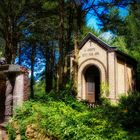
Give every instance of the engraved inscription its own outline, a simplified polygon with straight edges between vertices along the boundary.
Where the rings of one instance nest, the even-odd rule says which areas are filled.
[[[93,48],[84,49],[84,53],[81,54],[82,57],[97,56],[100,54],[96,49],[92,47]]]

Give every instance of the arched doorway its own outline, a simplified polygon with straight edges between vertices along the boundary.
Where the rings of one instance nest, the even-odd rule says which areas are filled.
[[[100,91],[100,72],[98,68],[99,67],[94,66],[96,65],[92,65],[90,66],[86,69],[84,74],[85,80],[85,86],[86,100],[87,100],[91,103],[94,103],[99,101]]]
[[[93,66],[94,67],[96,68],[93,68],[92,72],[93,70],[93,74],[95,69],[95,74],[97,70],[98,71],[97,73],[99,81],[98,87],[100,87],[101,83],[106,83],[107,81],[107,74],[105,65],[101,62],[99,60],[92,58],[93,59],[88,59],[85,61],[84,61],[79,65],[78,70],[78,86],[77,84],[78,88],[78,92],[77,97],[79,100],[87,100],[86,89],[86,83],[85,74],[88,73],[88,68],[91,69],[89,68]],[[96,103],[99,100],[100,94],[99,94],[98,93],[100,93],[100,91],[97,91],[98,96],[96,95],[97,96],[95,100]],[[100,88],[98,89],[100,90]],[[96,92],[96,89],[95,90]]]

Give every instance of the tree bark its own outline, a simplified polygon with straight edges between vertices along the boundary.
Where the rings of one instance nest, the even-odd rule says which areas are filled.
[[[15,24],[16,24],[13,18],[12,20],[12,17],[8,16],[5,22],[5,26],[4,31],[3,33],[6,45],[5,48],[5,55],[4,53],[7,63],[9,64],[14,63],[14,60],[16,56],[17,50],[17,39],[18,41],[17,36],[15,29]]]
[[[34,42],[32,45],[31,61],[31,75],[30,88],[31,94],[30,92],[30,96],[33,100],[34,96],[34,69],[35,57],[36,45]]]
[[[52,70],[53,72],[52,63],[52,58],[53,60],[52,53],[52,49],[51,51],[48,47],[50,46],[46,46],[45,55],[46,59],[45,72],[45,89],[46,93],[50,92],[53,86],[53,75]]]
[[[58,90],[63,88],[63,81],[64,67],[64,61],[63,63],[64,57],[64,32],[65,34],[64,29],[64,0],[59,0],[59,8],[60,14],[59,12],[60,24],[60,30],[59,45],[59,56],[60,54],[59,59],[59,61],[57,67],[57,80],[58,80],[57,84],[57,88]]]
[[[18,46],[18,58],[19,56],[18,64],[21,65],[21,47],[19,43]]]
[[[74,45],[74,62],[73,66],[74,72],[73,70],[74,74],[73,72],[74,78],[73,76],[74,88],[76,92],[77,90],[77,86],[78,82],[77,84],[78,74],[78,51],[79,53],[78,46],[78,40],[79,42],[78,36],[78,32],[75,32]]]

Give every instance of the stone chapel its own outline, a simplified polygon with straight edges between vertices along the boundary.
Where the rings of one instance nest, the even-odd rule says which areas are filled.
[[[82,100],[86,100],[92,103],[94,103],[98,102],[101,95],[101,86],[104,85],[108,85],[108,90],[109,88],[108,94],[104,95],[105,96],[109,99],[114,102],[116,102],[121,95],[126,95],[130,92],[136,89],[136,73],[137,61],[128,55],[122,52],[115,47],[112,47],[107,44],[103,41],[94,35],[90,33],[88,33],[88,35],[84,38],[79,47],[78,66],[78,74],[77,85],[78,93],[77,98]],[[72,53],[70,57],[71,73],[72,71],[74,56]]]

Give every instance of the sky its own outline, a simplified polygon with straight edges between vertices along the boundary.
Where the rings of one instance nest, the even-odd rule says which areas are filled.
[[[87,26],[92,28],[96,30],[94,31],[98,31],[96,32],[100,31],[101,27],[98,25],[99,22],[96,16],[91,12],[89,12],[86,16],[86,22]],[[119,8],[120,14],[121,17],[124,18],[128,15],[128,11],[127,8]],[[109,32],[104,33],[105,35],[105,39],[108,39],[106,40],[110,39],[111,35],[112,37],[112,33],[108,31]]]
[[[90,13],[88,14],[87,14],[86,18],[86,22],[87,26],[92,27],[97,31],[100,30],[100,26],[99,28],[97,17],[95,16],[91,13]],[[123,8],[120,8],[120,13],[121,17],[126,17],[128,14],[128,10]]]

